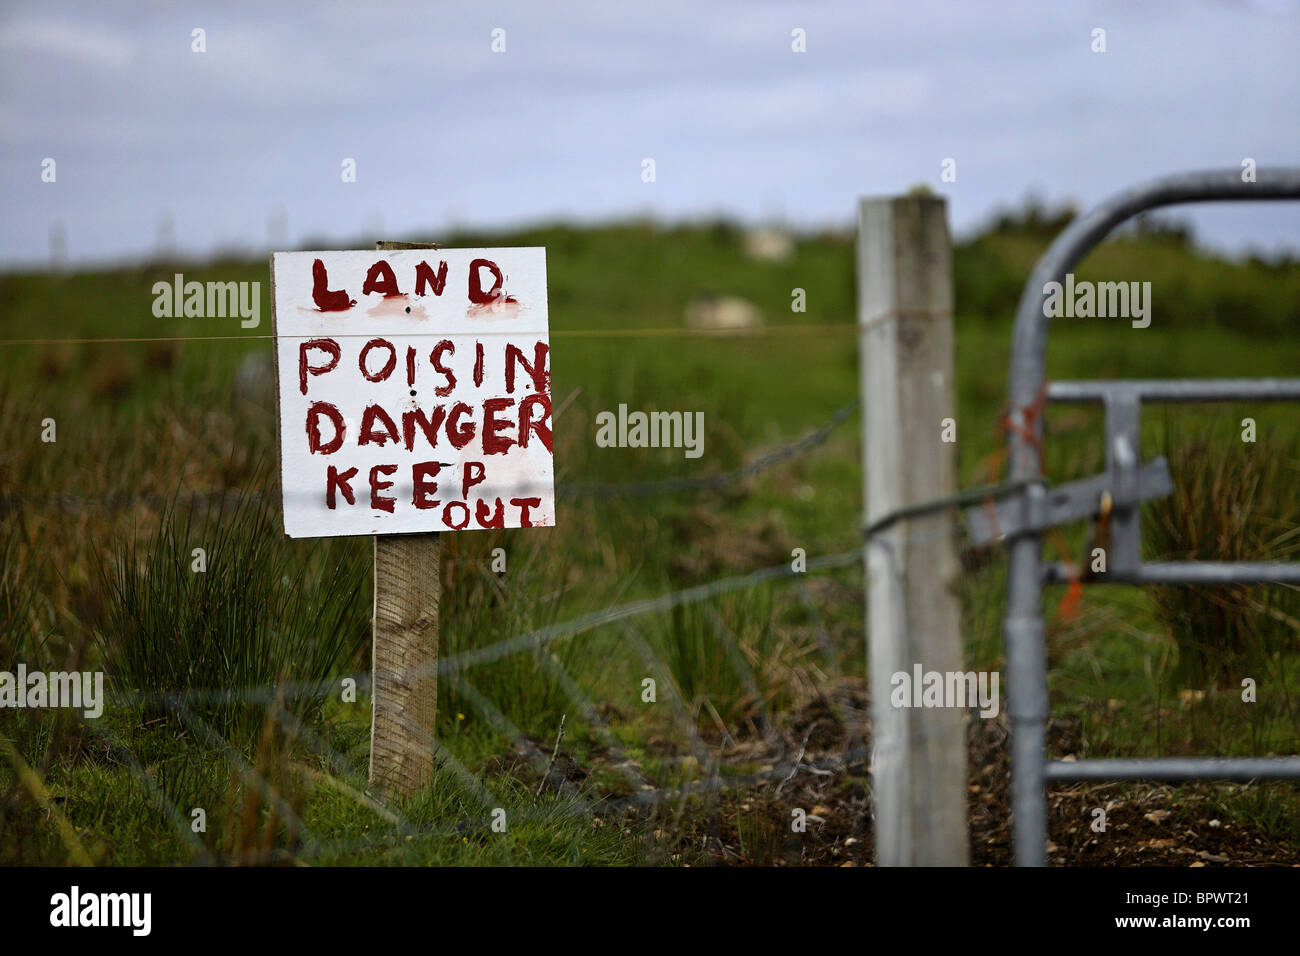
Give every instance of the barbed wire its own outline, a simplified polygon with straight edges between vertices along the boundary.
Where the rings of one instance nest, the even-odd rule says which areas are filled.
[[[717,491],[761,473],[783,462],[809,452],[826,441],[834,430],[860,407],[860,400],[854,400],[835,411],[829,420],[805,437],[762,455],[753,461],[730,472],[706,477],[688,477],[625,484],[598,483],[579,485],[556,484],[557,496],[606,498],[615,497],[640,497],[700,490]]]
[[[160,703],[229,763],[233,771],[277,810],[303,844],[294,848],[289,858],[306,859],[345,853],[410,838],[461,833],[461,824],[416,826],[395,806],[370,790],[369,785],[352,786],[331,776],[341,768],[355,780],[361,776],[342,755],[281,705],[291,687],[283,682],[255,698],[268,705],[268,712],[290,736],[303,739],[324,761],[335,788],[394,825],[394,831],[351,840],[322,842],[305,826],[283,794],[191,708],[203,703],[205,695],[179,691],[163,695],[114,695],[117,700],[133,699]],[[601,809],[612,812],[635,806],[653,806],[669,799],[712,793],[774,779],[789,779],[801,768],[802,751],[792,764],[785,757],[773,768],[755,773],[723,774],[719,757],[711,757],[664,663],[645,639],[632,635],[653,669],[671,678],[666,683],[678,719],[686,728],[699,764],[713,767],[703,780],[672,787],[650,787],[630,761],[623,761],[623,768],[636,788],[632,794],[611,796],[601,802]],[[239,854],[222,861],[197,837],[154,778],[152,771],[142,766],[131,750],[107,731],[94,730],[111,741],[113,759],[128,766],[136,783],[195,851],[198,865],[241,861]],[[552,778],[550,765],[536,745],[467,680],[462,670],[449,677],[471,706],[501,733],[510,739],[546,781]],[[438,741],[407,714],[398,717],[417,744],[433,748],[439,765],[451,770],[463,786],[478,794],[485,811],[503,804]],[[604,727],[591,703],[553,655],[547,654],[552,672],[564,678],[559,682],[569,698],[596,718],[595,728]],[[840,755],[825,756],[805,764],[810,773],[831,773],[825,767],[844,767],[870,752],[859,745]],[[556,786],[571,797],[561,812],[589,816],[597,810],[562,776]],[[545,818],[544,812],[511,810],[515,819]],[[766,738],[769,750],[784,750],[784,742],[769,733]],[[245,694],[223,692],[216,696],[224,703],[234,698],[251,699]],[[316,691],[335,685],[332,681],[307,685]],[[748,672],[747,684],[753,685],[753,674]]]
[[[653,806],[667,801],[780,779],[783,786],[802,769],[815,774],[829,774],[870,758],[870,747],[858,743],[843,752],[804,762],[804,747],[792,762],[785,757],[771,768],[755,773],[723,773],[721,751],[712,756],[668,669],[649,643],[631,627],[633,619],[788,577],[804,582],[804,575],[858,564],[875,537],[898,522],[1015,493],[1032,482],[1008,482],[971,489],[900,509],[863,527],[863,544],[849,551],[811,558],[802,572],[785,563],[644,599],[615,605],[491,645],[442,658],[435,667],[498,732],[511,739],[547,783],[552,777],[550,765],[535,743],[468,681],[466,670],[531,650],[602,740],[617,741],[588,698],[547,647],[552,643],[619,622],[626,638],[638,649],[648,667],[665,677],[676,718],[700,767],[711,767],[705,778],[673,787],[650,787],[633,761],[619,761],[635,792],[602,800],[604,809]],[[352,779],[361,779],[359,771],[282,706],[281,701],[298,693],[321,694],[337,688],[339,678],[293,685],[285,682],[252,689],[161,694],[117,693],[114,698],[162,704],[224,756],[238,776],[277,809],[304,843],[293,848],[291,858],[312,859],[421,836],[460,833],[460,825],[413,826],[398,809],[362,785],[356,787],[325,773],[335,788],[395,825],[393,831],[352,840],[320,842],[303,825],[285,799],[247,760],[190,710],[204,702],[260,701],[291,736],[303,739],[333,773],[342,768]],[[148,770],[125,747],[132,778],[196,852],[196,863],[222,862],[191,831]],[[438,765],[451,770],[464,786],[477,793],[485,810],[501,802],[435,738],[406,715],[400,715],[410,733],[434,749]],[[814,433],[727,476],[733,480],[815,447],[857,406],[856,402],[844,407]],[[709,615],[719,639],[731,650],[727,656],[754,700],[762,701],[753,675],[718,614]],[[595,808],[562,776],[556,786],[572,798],[563,811],[589,815]],[[784,751],[785,743],[762,717],[765,744],[769,751]],[[930,527],[908,533],[929,538],[953,533],[951,526]],[[354,674],[359,689],[370,689],[369,673]],[[419,667],[405,676],[421,676]]]
[[[675,607],[697,603],[740,590],[749,590],[763,583],[841,568],[861,562],[869,540],[899,521],[949,509],[964,504],[979,503],[1015,492],[1038,479],[983,486],[896,510],[863,528],[864,544],[851,550],[808,558],[802,572],[788,562],[676,590],[657,596],[606,607],[564,622],[548,625],[488,646],[441,657],[435,664],[418,665],[398,671],[400,679],[411,680],[437,675],[447,676],[520,653],[538,652],[555,642],[648,614],[665,612]],[[358,690],[371,690],[372,671],[361,671],[317,681],[276,683],[237,689],[193,689],[181,692],[130,691],[121,698],[139,704],[169,708],[193,703],[226,704],[236,701],[270,704],[280,693],[292,698],[319,695],[333,690],[342,679],[353,679]],[[909,540],[932,540],[955,533],[948,527],[909,531]]]
[[[116,703],[155,705],[174,715],[231,766],[232,771],[280,814],[303,844],[293,848],[290,858],[313,859],[417,836],[458,833],[458,826],[418,827],[362,782],[358,787],[332,776],[340,770],[353,780],[365,780],[347,759],[281,705],[284,700],[336,691],[341,677],[324,680],[215,691],[193,690],[163,693],[113,691],[111,697]],[[303,824],[283,794],[193,710],[206,704],[229,704],[235,701],[263,703],[285,732],[301,740],[323,761],[329,781],[335,789],[394,824],[390,834],[322,843]],[[672,592],[654,599],[610,607],[559,626],[541,629],[492,647],[443,658],[437,669],[487,722],[514,743],[546,781],[552,778],[544,753],[467,680],[467,669],[530,648],[541,651],[537,658],[581,711],[595,734],[610,743],[618,743],[590,700],[553,655],[541,649],[558,640],[647,613],[698,601],[797,573],[787,564]],[[607,809],[649,805],[693,793],[712,793],[728,785],[718,756],[711,757],[684,702],[676,693],[672,674],[645,639],[638,640],[656,672],[666,676],[679,726],[692,728],[688,734],[701,765],[713,768],[702,783],[672,788],[654,788],[643,778],[635,761],[620,760],[620,768],[634,788],[633,794],[604,802]],[[721,488],[814,449],[858,407],[857,401],[838,409],[831,419],[807,436],[764,455],[738,470],[708,479],[635,484],[627,489],[631,495]],[[120,739],[107,734],[112,759],[125,765],[139,789],[191,848],[197,865],[240,861],[239,855],[222,860],[197,836],[151,772]],[[439,766],[450,770],[463,786],[477,793],[485,809],[502,803],[443,746],[402,714],[407,730],[433,748]],[[809,560],[810,572],[850,565],[860,560],[858,550]],[[593,807],[563,778],[556,786],[569,793],[573,811],[590,814]],[[745,672],[742,679],[752,694],[757,693],[755,680],[737,647],[727,658]],[[618,489],[602,486],[593,489],[575,488],[568,494],[610,498]],[[90,500],[71,496],[50,496],[64,506],[84,506]],[[249,492],[224,492],[206,501],[237,499],[249,499]],[[132,497],[120,493],[98,502],[125,506]],[[359,690],[370,690],[370,673],[354,674]],[[3,496],[0,505],[10,509],[31,499]],[[732,637],[714,621],[720,640],[735,643]],[[769,734],[768,747],[778,747],[781,742]],[[737,780],[737,786],[749,783],[753,774]],[[174,504],[174,499],[159,498],[158,504]]]
[[[573,484],[557,481],[553,487],[557,498],[593,498],[598,500],[622,497],[636,498],[693,491],[719,491],[809,452],[824,443],[839,425],[848,419],[860,406],[860,400],[853,400],[835,411],[828,420],[807,435],[761,455],[754,460],[731,471],[711,476],[681,477],[646,482]],[[250,489],[226,489],[221,491],[192,493],[182,499],[161,494],[143,495],[126,491],[115,491],[96,497],[59,493],[38,497],[19,492],[0,492],[0,513],[21,511],[31,506],[75,512],[90,511],[116,512],[142,506],[158,510],[175,510],[178,505],[193,509],[218,507],[246,502],[257,503],[272,497],[271,493]],[[282,500],[283,495],[274,495],[274,500]]]
[[[874,538],[898,522],[930,515],[949,510],[989,503],[1020,492],[1032,486],[1045,484],[1047,479],[1041,477],[1032,479],[1021,479],[974,487],[923,502],[898,508],[871,522],[862,529],[863,538],[867,540]]]
[[[570,796],[557,810],[510,806],[512,821],[545,820],[551,812],[580,815],[656,806],[667,802],[780,780],[784,784],[802,772],[827,776],[866,762],[869,771],[870,746],[851,742],[845,751],[804,760],[803,748],[792,761],[783,738],[767,734],[766,752],[780,754],[771,767],[755,772],[732,772],[723,765],[721,749],[712,755],[684,701],[676,692],[671,672],[648,641],[636,634],[632,639],[655,672],[667,676],[668,699],[700,767],[709,769],[700,779],[673,786],[651,787],[633,761],[620,761],[633,792],[608,795],[593,805],[562,776],[557,780],[539,747],[466,680],[465,668],[549,644],[619,620],[628,628],[635,617],[787,577],[805,581],[805,575],[784,564],[675,591],[652,599],[624,603],[484,648],[444,658],[439,668],[473,708],[526,757],[544,781]],[[185,692],[162,695],[114,695],[161,702],[229,763],[233,772],[277,811],[301,844],[274,851],[280,858],[306,861],[396,845],[413,838],[463,835],[468,821],[415,825],[393,804],[371,790],[361,772],[280,704],[292,694],[292,686],[282,683],[257,694],[223,692],[213,695],[227,704],[232,698],[263,701],[271,714],[292,737],[302,739],[328,768],[320,780],[392,824],[391,829],[342,840],[320,840],[300,821],[288,798],[236,749],[192,711],[203,703],[204,695]],[[220,858],[193,833],[152,774],[121,742],[113,738],[116,759],[126,764],[139,788],[194,850],[194,864],[248,862],[241,854]],[[411,735],[434,749],[438,766],[454,774],[461,786],[476,794],[486,812],[505,803],[486,788],[483,780],[463,766],[445,746],[407,715],[400,715]],[[596,709],[552,654],[542,653],[562,690],[590,719]],[[860,563],[863,547],[808,560],[807,571],[813,573]],[[337,679],[300,685],[302,690],[337,689]],[[334,776],[341,769],[355,784]],[[370,686],[364,674],[358,688]],[[743,682],[753,685],[752,672]]]
[[[852,744],[843,752],[805,761],[803,747],[792,761],[785,742],[764,715],[760,715],[765,751],[778,755],[771,768],[751,773],[732,773],[723,766],[727,729],[721,748],[712,752],[668,668],[634,625],[638,618],[782,580],[796,579],[806,600],[805,576],[858,565],[876,535],[901,521],[1014,493],[1027,483],[1009,481],[902,508],[863,527],[861,543],[850,550],[808,558],[802,571],[786,562],[615,605],[441,658],[434,666],[407,668],[407,679],[436,670],[495,731],[510,741],[543,779],[567,797],[560,812],[587,815],[597,811],[653,806],[664,802],[772,781],[787,783],[802,771],[827,775],[870,759],[870,747]],[[321,695],[336,691],[342,676],[323,680],[214,691],[194,690],[166,693],[114,691],[115,701],[162,705],[226,761],[239,779],[273,806],[301,842],[284,852],[289,859],[312,860],[424,836],[462,833],[463,823],[418,826],[368,785],[360,770],[283,706],[283,701],[302,695]],[[633,793],[610,795],[594,805],[561,774],[555,779],[545,754],[516,724],[469,681],[468,671],[519,654],[529,653],[553,678],[599,739],[617,744],[617,738],[601,719],[595,705],[550,650],[553,644],[612,625],[620,624],[624,638],[652,671],[666,678],[667,699],[699,767],[708,769],[702,779],[672,787],[652,787],[634,760],[619,760]],[[206,704],[235,702],[262,703],[288,735],[300,740],[325,763],[324,778],[339,792],[393,824],[389,831],[350,839],[322,841],[303,825],[286,797],[193,710]],[[595,499],[716,491],[806,454],[821,445],[861,404],[856,400],[837,409],[828,420],[806,436],[764,454],[735,470],[714,476],[628,484],[557,485],[557,496]],[[194,834],[149,770],[125,747],[131,779],[192,848],[197,863],[224,863]],[[503,802],[428,731],[403,714],[400,718],[418,744],[433,749],[438,766],[449,772],[489,810]],[[708,615],[716,637],[750,697],[762,705],[756,679],[719,614]],[[908,534],[929,537],[953,533],[952,527],[925,523]],[[514,818],[545,818],[547,812],[534,807],[511,810]],[[361,691],[372,689],[370,672],[351,674]],[[258,492],[221,492],[207,500],[255,496]],[[90,499],[52,495],[64,505],[78,506]],[[13,508],[14,496],[2,496],[0,507]],[[131,499],[119,494],[106,499],[120,504]]]
[[[403,680],[426,678],[434,674],[450,676],[476,666],[497,661],[516,654],[541,651],[552,643],[637,617],[707,600],[766,582],[850,566],[860,562],[863,548],[859,547],[848,551],[808,558],[805,571],[795,571],[789,562],[647,598],[608,607],[559,623],[545,626],[488,646],[442,657],[435,663],[394,670],[394,676]],[[284,681],[253,687],[225,689],[194,689],[182,691],[118,691],[118,700],[164,708],[198,703],[216,705],[240,702],[270,704],[280,693],[290,700],[334,691],[342,680],[355,680],[358,692],[372,689],[372,671],[362,671],[311,681]]]

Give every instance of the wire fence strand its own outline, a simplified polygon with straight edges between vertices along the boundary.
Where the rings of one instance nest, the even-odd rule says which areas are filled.
[[[870,749],[851,735],[843,752],[806,760],[807,736],[796,754],[775,731],[754,672],[723,619],[707,601],[781,581],[797,581],[796,599],[813,610],[818,646],[832,663],[835,649],[807,587],[808,577],[861,565],[866,550],[881,532],[909,519],[1002,497],[1023,489],[1025,482],[1007,482],[968,490],[880,517],[862,529],[861,543],[849,550],[810,557],[801,571],[786,562],[620,603],[440,658],[436,665],[411,668],[402,676],[410,680],[435,670],[498,733],[512,742],[541,778],[566,797],[557,812],[580,815],[658,805],[699,795],[713,798],[727,789],[777,781],[782,788],[802,774],[822,775],[869,767]],[[285,701],[336,693],[342,679],[352,678],[361,693],[372,688],[370,671],[312,681],[282,681],[262,686],[155,693],[118,689],[113,696],[120,704],[160,706],[176,716],[276,810],[301,840],[291,856],[304,860],[328,859],[417,837],[459,833],[457,825],[421,826],[370,788],[362,770],[283,706]],[[688,750],[704,773],[703,778],[675,786],[654,787],[638,762],[628,757],[588,694],[551,651],[557,643],[593,633],[617,625],[623,641],[661,681]],[[638,619],[703,602],[712,632],[749,697],[756,702],[763,749],[773,757],[772,767],[756,772],[733,772],[723,759],[729,738],[724,727],[722,746],[711,748],[668,666],[634,624]],[[538,669],[551,677],[616,761],[632,792],[605,796],[595,805],[554,767],[541,747],[470,681],[470,672],[520,654],[531,655]],[[210,704],[228,705],[234,701],[263,705],[289,738],[300,740],[326,767],[311,777],[382,817],[393,829],[348,839],[320,841],[304,824],[286,798],[244,756],[192,710]],[[861,406],[857,399],[842,406],[814,430],[722,475],[625,484],[556,485],[558,497],[595,500],[716,492],[817,450]],[[119,739],[108,735],[110,746],[126,751],[123,761],[138,788],[192,849],[195,864],[238,862],[238,858],[221,859],[196,835],[150,771]],[[408,731],[434,750],[438,767],[449,773],[489,812],[503,802],[441,742],[411,721]],[[58,494],[42,500],[8,494],[0,498],[0,512],[51,502],[62,508],[126,508],[132,499],[124,495],[93,499]],[[191,504],[225,502],[233,495],[245,501],[259,493],[246,491],[192,497]],[[846,727],[856,719],[840,701],[834,711]],[[954,532],[949,527],[908,533],[930,535]],[[524,815],[544,818],[544,812],[535,808]],[[653,330],[624,330],[629,334],[653,334]]]

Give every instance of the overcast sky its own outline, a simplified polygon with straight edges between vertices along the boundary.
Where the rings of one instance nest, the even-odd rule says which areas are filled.
[[[423,3],[75,3],[6,1],[0,17],[0,162],[5,198],[0,265],[47,265],[53,230],[63,230],[72,263],[147,257],[157,249],[164,220],[179,253],[201,257],[223,247],[257,252],[317,240],[440,235],[457,226],[490,227],[555,219],[597,220],[648,213],[669,220],[724,214],[751,222],[780,219],[796,226],[849,223],[857,196],[897,192],[923,180],[948,197],[955,229],[965,231],[1030,192],[1089,205],[1121,187],[1167,172],[1197,168],[1300,163],[1300,3],[1292,0],[1177,0],[1173,2],[777,2],[713,3],[703,0]],[[1197,207],[1190,214],[1203,241],[1228,250],[1300,248],[1300,203]],[[956,159],[957,182],[940,182],[943,159]],[[1092,53],[1092,30],[1105,29],[1106,53]],[[206,31],[206,53],[191,52],[193,29]],[[356,160],[356,183],[340,181],[345,158]],[[41,182],[43,159],[55,159],[56,182]],[[642,182],[642,160],[654,158],[656,182]],[[795,28],[806,31],[806,53],[790,49]],[[505,53],[492,52],[493,29],[505,30]]]

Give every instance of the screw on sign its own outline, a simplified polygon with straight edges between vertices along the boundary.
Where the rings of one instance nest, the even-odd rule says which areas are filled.
[[[284,529],[289,537],[373,535],[375,570],[371,784],[393,796],[408,798],[432,780],[438,633],[440,532],[553,526],[555,517],[545,249],[533,248],[447,250],[410,243],[380,243],[377,251],[273,253],[271,268]]]

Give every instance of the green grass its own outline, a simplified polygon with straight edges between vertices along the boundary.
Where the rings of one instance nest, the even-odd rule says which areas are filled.
[[[232,502],[165,510],[157,529],[142,541],[130,541],[113,556],[99,556],[106,606],[97,636],[106,670],[114,675],[119,692],[140,698],[143,721],[165,716],[179,724],[186,712],[204,719],[218,734],[255,740],[266,700],[249,700],[241,691],[259,688],[269,698],[273,686],[292,680],[289,707],[296,718],[311,721],[320,709],[332,675],[355,660],[365,644],[368,565],[353,547],[343,550],[337,541],[323,541],[312,547],[283,548],[276,539],[278,508],[269,497],[251,501],[241,496]]]
[[[290,541],[278,533],[273,411],[233,395],[230,382],[244,357],[270,348],[268,269],[262,261],[49,276],[0,276],[3,339],[229,335],[233,340],[0,347],[0,494],[23,497],[0,515],[0,658],[60,668],[78,657],[107,671],[115,703],[93,728],[66,714],[6,715],[3,734],[42,779],[93,860],[118,864],[221,862],[626,864],[695,862],[691,852],[665,849],[655,830],[688,829],[702,805],[671,799],[652,812],[584,811],[574,794],[560,795],[517,750],[520,735],[548,757],[562,715],[575,792],[591,802],[636,791],[615,749],[655,788],[702,780],[717,753],[781,728],[833,683],[865,676],[861,571],[856,567],[761,586],[688,607],[603,626],[440,679],[437,736],[446,753],[433,786],[391,821],[363,800],[371,708],[366,694],[345,700],[337,680],[368,668],[370,540]],[[852,240],[842,235],[805,236],[785,264],[748,260],[738,231],[722,224],[667,229],[644,223],[584,229],[558,226],[507,235],[445,236],[445,243],[547,246],[557,478],[563,484],[621,483],[723,473],[813,429],[858,395]],[[443,535],[441,650],[444,659],[601,609],[789,561],[795,547],[812,557],[854,549],[861,503],[860,422],[853,417],[814,451],[720,492],[605,499],[561,498],[555,529]],[[1061,588],[1046,595],[1053,713],[1079,716],[1091,755],[1300,753],[1295,661],[1281,653],[1258,658],[1260,698],[1253,706],[1179,671],[1178,632],[1149,592],[1089,587],[1077,618],[1056,615]],[[1050,378],[1292,376],[1300,362],[1300,267],[1205,259],[1168,236],[1127,237],[1099,248],[1077,271],[1080,277],[1153,281],[1153,325],[1138,331],[1117,320],[1058,320],[1051,334]],[[1014,224],[956,248],[960,484],[983,484],[997,448],[1015,298],[1048,233]],[[695,461],[669,449],[601,449],[593,442],[595,414],[618,406],[705,411],[705,456]],[[243,331],[236,320],[153,318],[151,284],[177,271],[188,279],[262,282],[262,327]],[[7,762],[0,763],[0,862],[60,863],[73,852]],[[973,561],[961,584],[970,665],[1000,669],[1003,561],[993,552]],[[271,685],[282,680],[340,688],[275,708],[191,699],[194,724],[124,702],[132,689],[180,691]],[[1048,472],[1055,482],[1099,472],[1104,461],[1100,413],[1062,406],[1049,411]],[[700,293],[743,295],[759,307],[770,333],[750,338],[588,333],[682,328],[685,304]],[[1218,790],[1224,813],[1299,841],[1295,786]],[[1144,416],[1144,455],[1164,452],[1168,436],[1215,436],[1204,408],[1177,407]],[[1258,419],[1261,453],[1297,447],[1292,408],[1230,408],[1223,415]],[[221,520],[185,513],[190,496],[261,492]],[[758,805],[735,829],[767,858],[782,844]],[[169,817],[168,803],[186,826],[195,807],[206,809],[208,831],[188,834]],[[1087,528],[1064,531],[1072,556],[1081,554]],[[38,440],[44,418],[58,421],[57,444]],[[192,548],[206,547],[208,571],[191,572]],[[808,312],[790,312],[792,289],[806,289]],[[572,700],[558,667],[581,689],[589,708]],[[506,550],[507,573],[491,571],[493,548]],[[506,810],[506,832],[490,829],[493,807]],[[645,678],[658,681],[657,702],[642,700]],[[262,795],[259,779],[272,786],[284,805]],[[152,778],[166,802],[140,785]]]

